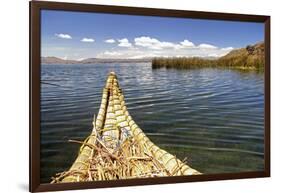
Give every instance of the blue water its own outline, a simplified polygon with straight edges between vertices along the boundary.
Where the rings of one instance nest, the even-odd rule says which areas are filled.
[[[212,68],[189,70],[163,69],[152,70],[150,62],[141,64],[101,64],[57,65],[43,64],[41,70],[41,182],[50,182],[50,177],[69,168],[77,155],[79,145],[66,142],[70,139],[84,140],[90,133],[93,116],[98,113],[98,109],[100,105],[102,90],[109,71],[115,71],[124,94],[126,103],[130,113],[135,120],[153,142],[181,159],[187,158],[187,162],[194,168],[204,173],[222,173],[250,171],[259,171],[264,169],[264,74],[251,71],[241,71],[225,69],[210,69]]]

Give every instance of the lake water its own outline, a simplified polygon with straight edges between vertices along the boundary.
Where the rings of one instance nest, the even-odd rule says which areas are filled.
[[[187,158],[187,163],[204,174],[250,171],[259,171],[264,170],[264,74],[251,71],[249,72],[224,69],[198,69],[192,70],[160,69],[152,70],[150,62],[140,64],[94,64],[72,65],[42,65],[41,70],[41,183],[50,182],[50,177],[69,168],[77,156],[80,145],[66,142],[70,139],[84,140],[91,133],[93,115],[98,113],[102,91],[109,71],[115,71],[118,77],[119,83],[123,91],[128,109],[134,120],[153,142],[181,159]]]

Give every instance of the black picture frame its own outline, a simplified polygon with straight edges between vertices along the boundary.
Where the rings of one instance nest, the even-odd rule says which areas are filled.
[[[68,3],[40,1],[30,1],[30,47],[30,95],[29,99],[30,107],[30,145],[30,159],[29,164],[30,172],[29,179],[30,183],[29,188],[30,192],[68,190],[124,186],[158,184],[187,182],[204,181],[223,180],[249,178],[270,177],[270,16],[223,13],[178,10],[160,9],[114,6]],[[264,171],[254,172],[247,172],[223,174],[213,174],[188,176],[166,177],[143,179],[138,179],[107,181],[85,182],[54,184],[41,184],[40,181],[40,65],[41,61],[40,54],[41,43],[40,32],[40,12],[42,9],[47,10],[76,11],[83,12],[105,13],[118,14],[136,15],[155,16],[166,17],[189,18],[234,21],[257,22],[264,23],[265,63],[264,75],[265,81],[264,94],[265,98],[264,137],[264,163]]]

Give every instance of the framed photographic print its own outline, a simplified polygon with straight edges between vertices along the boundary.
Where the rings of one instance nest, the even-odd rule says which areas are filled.
[[[30,191],[46,191],[170,183],[263,177],[270,177],[270,16],[158,9],[51,2],[30,1]]]

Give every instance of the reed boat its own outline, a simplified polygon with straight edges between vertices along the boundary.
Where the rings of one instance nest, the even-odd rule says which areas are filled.
[[[97,117],[93,119],[93,128],[91,133],[84,141],[68,140],[81,145],[77,158],[68,170],[57,174],[53,177],[51,183],[78,182],[89,181],[108,180],[155,177],[168,176],[197,175],[202,174],[179,159],[175,156],[160,148],[151,141],[133,120],[128,111],[124,100],[124,96],[120,87],[115,73],[111,72],[108,76],[105,87],[103,90],[101,104]]]

